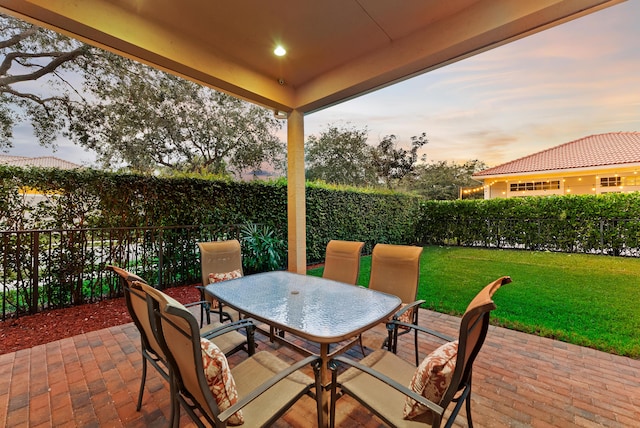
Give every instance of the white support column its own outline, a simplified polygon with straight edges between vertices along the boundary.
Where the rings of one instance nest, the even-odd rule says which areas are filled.
[[[304,116],[301,112],[294,110],[289,115],[287,123],[288,131],[287,141],[288,159],[288,170],[287,175],[288,185],[287,189],[288,231],[288,271],[306,274],[306,214],[305,191],[304,144]]]

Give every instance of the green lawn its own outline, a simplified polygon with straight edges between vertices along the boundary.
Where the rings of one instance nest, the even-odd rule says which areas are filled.
[[[425,247],[421,261],[421,273],[418,299],[426,300],[424,307],[440,312],[461,315],[472,298],[484,285],[501,276],[510,275],[513,282],[500,289],[494,297],[497,307],[492,316],[492,323],[498,325],[634,358],[640,358],[640,259],[560,253],[444,247]],[[362,257],[359,284],[366,286],[369,278],[371,257]],[[322,267],[308,271],[313,275],[321,275]]]

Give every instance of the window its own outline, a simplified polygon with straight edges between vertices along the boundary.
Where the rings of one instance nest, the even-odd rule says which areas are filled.
[[[626,186],[635,186],[640,185],[640,177],[635,176],[631,176],[629,177],[624,177],[623,179],[625,187]]]
[[[560,180],[550,180],[548,181],[529,182],[515,183],[510,183],[510,192],[527,191],[537,191],[556,190],[560,189]]]
[[[601,177],[600,180],[600,186],[603,187],[617,187],[621,186],[621,177]]]

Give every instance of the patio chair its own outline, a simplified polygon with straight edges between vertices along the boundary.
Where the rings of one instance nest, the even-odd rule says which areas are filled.
[[[129,313],[140,334],[142,359],[142,376],[136,410],[140,410],[142,402],[147,371],[147,361],[155,368],[165,380],[170,381],[166,356],[156,339],[151,326],[151,319],[146,298],[146,294],[138,284],[147,284],[144,280],[137,275],[116,266],[110,265],[105,268],[119,275],[124,292],[126,305]],[[233,327],[239,329],[244,327],[247,331],[246,337],[237,331],[230,329],[228,325],[223,326],[218,323],[213,323],[201,330],[201,334],[208,336],[215,335],[216,345],[229,356],[243,348],[251,356],[255,351],[255,346],[253,338],[253,324],[246,321],[234,324]],[[196,302],[185,306],[192,306],[203,302]]]
[[[509,277],[501,277],[483,288],[469,304],[461,320],[458,338],[454,340],[437,332],[418,326],[410,326],[418,331],[437,337],[447,342],[428,355],[417,368],[388,350],[378,350],[359,362],[343,357],[337,357],[330,361],[332,372],[330,422],[331,427],[335,426],[336,400],[345,395],[350,395],[378,416],[390,426],[399,427],[440,426],[445,412],[451,401],[456,404],[445,426],[452,426],[459,411],[465,401],[468,426],[472,428],[471,403],[471,384],[473,363],[485,340],[491,311],[496,307],[491,297],[499,287],[512,281]],[[338,363],[351,367],[339,376],[337,370]],[[404,324],[398,320],[390,323]]]
[[[401,299],[403,306],[393,317],[393,319],[401,320],[404,324],[397,324],[395,328],[389,332],[389,337],[384,341],[389,350],[393,349],[393,344],[397,342],[398,335],[409,333],[414,325],[418,325],[418,310],[420,305],[426,301],[416,299],[419,281],[420,265],[420,257],[422,253],[422,247],[414,246],[383,244],[378,244],[373,247],[369,288],[375,290],[395,295]],[[418,332],[414,330],[415,361],[416,367],[419,363],[418,346]]]
[[[326,247],[325,264],[322,276],[324,278],[349,284],[356,285],[359,276],[361,252],[365,242],[353,241],[330,240]],[[366,356],[361,336],[359,336],[359,343],[363,356]]]
[[[199,337],[197,321],[191,312],[167,299],[165,295],[146,285],[142,285],[147,293],[149,305],[154,314],[154,332],[169,361],[171,377],[171,391],[172,401],[178,410],[181,405],[197,426],[204,426],[201,417],[213,426],[220,427],[242,423],[248,427],[259,427],[271,425],[305,394],[315,397],[312,389],[319,390],[322,386],[320,379],[320,357],[312,356],[290,365],[266,351],[258,352],[230,370],[226,358],[214,344]],[[310,364],[314,367],[315,379],[298,371]],[[320,400],[317,400],[318,426],[322,426],[322,411]],[[180,412],[173,413],[172,423],[175,428],[179,425]]]
[[[209,310],[219,315],[220,323],[228,320],[232,321],[232,316],[228,313],[223,311],[222,305],[215,299],[203,290],[208,284],[218,282],[243,276],[241,246],[239,240],[234,240],[203,242],[198,242],[201,258],[202,287],[198,287],[201,294],[201,300],[207,301],[210,305]],[[203,321],[203,310],[201,310],[200,324],[202,325]]]
[[[334,240],[330,240],[326,247],[325,264],[322,277],[325,278],[353,285],[357,285],[360,267],[360,255],[365,242]]]

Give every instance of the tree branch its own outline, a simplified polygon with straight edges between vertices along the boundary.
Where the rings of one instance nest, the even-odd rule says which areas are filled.
[[[10,67],[10,63],[18,58],[30,57],[34,58],[39,57],[50,57],[55,58],[46,65],[34,72],[15,76],[6,76],[0,77],[0,87],[2,91],[5,91],[4,87],[14,83],[35,80],[56,70],[59,66],[84,54],[87,49],[87,46],[81,46],[74,50],[67,52],[53,52],[45,54],[32,54],[12,53],[8,54],[0,67],[0,74],[4,74]],[[7,67],[7,61],[9,61],[9,65]]]
[[[39,29],[34,26],[24,31],[9,38],[10,39],[0,41],[0,49],[6,48],[10,46],[14,46],[21,41],[30,37],[37,33]]]
[[[16,91],[10,88],[5,88],[7,89],[3,89],[3,92],[11,94],[20,98],[25,98],[44,106],[47,102],[58,101],[65,102],[68,100],[63,97],[54,97],[42,98],[37,96],[33,94],[24,93]]]

